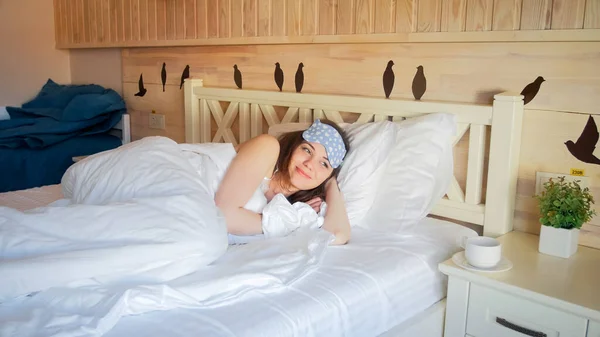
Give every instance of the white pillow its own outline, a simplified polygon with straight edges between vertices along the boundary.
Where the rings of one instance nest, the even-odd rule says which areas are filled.
[[[359,225],[365,228],[381,231],[398,231],[414,225],[430,213],[435,204],[445,195],[453,176],[453,155],[452,140],[456,132],[456,123],[454,114],[436,113],[408,119],[397,124],[397,137],[384,172],[377,187],[372,206]]]
[[[396,143],[398,129],[394,122],[385,121],[362,124],[343,124],[339,125],[346,131],[350,139],[350,150],[344,160],[338,179],[339,186],[345,200],[349,219],[352,226],[360,226],[364,218],[374,202],[377,192],[377,188],[384,173],[388,159]]]

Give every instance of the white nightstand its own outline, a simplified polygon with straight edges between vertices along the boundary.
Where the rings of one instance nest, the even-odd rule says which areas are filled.
[[[471,337],[530,336],[565,337],[600,337],[600,250],[580,246],[577,253],[568,259],[564,259],[538,253],[538,236],[519,232],[511,232],[498,238],[502,243],[503,255],[513,263],[513,268],[507,272],[492,273],[472,272],[459,267],[449,259],[439,265],[440,271],[449,276],[445,328],[445,337]]]

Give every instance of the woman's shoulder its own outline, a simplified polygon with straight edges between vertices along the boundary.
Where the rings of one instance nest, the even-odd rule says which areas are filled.
[[[279,153],[280,147],[279,142],[277,138],[271,135],[267,134],[261,134],[243,143],[236,146],[235,147],[236,152],[244,151],[248,151],[266,154],[276,153],[276,157]]]

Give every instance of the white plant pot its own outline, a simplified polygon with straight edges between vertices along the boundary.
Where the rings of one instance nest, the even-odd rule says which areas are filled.
[[[579,229],[570,229],[556,228],[542,225],[541,228],[539,244],[539,252],[545,254],[564,258],[568,258],[576,252],[578,247]]]

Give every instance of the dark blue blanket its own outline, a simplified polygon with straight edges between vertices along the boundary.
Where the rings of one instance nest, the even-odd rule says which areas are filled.
[[[106,134],[96,134],[94,135],[73,137],[61,142],[42,149],[36,149],[22,148],[18,149],[0,148],[0,193],[60,183],[63,175],[68,168],[73,164],[72,157],[89,155],[116,148],[121,145],[121,138]]]
[[[39,93],[33,100],[23,104],[21,108],[6,107],[11,119],[0,121],[0,148],[25,148],[38,149],[47,147],[73,137],[104,133],[111,129],[118,123],[126,109],[125,103],[120,95],[112,89],[106,89],[97,85],[60,85],[49,79]]]

